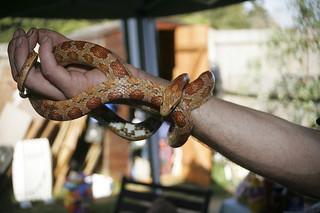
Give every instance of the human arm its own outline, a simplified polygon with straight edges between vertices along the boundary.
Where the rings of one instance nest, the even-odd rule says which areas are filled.
[[[193,136],[211,148],[221,153],[228,158],[238,164],[254,172],[298,191],[304,194],[312,196],[320,197],[320,169],[319,165],[320,159],[320,131],[300,126],[269,114],[238,105],[213,97],[199,108],[194,110],[192,113],[194,124]]]
[[[306,194],[320,197],[320,169],[316,166],[320,159],[320,135],[318,131],[301,127],[271,115],[234,104],[212,97],[203,105],[191,113],[194,123],[193,135],[211,148],[220,152],[233,161],[253,171]],[[94,69],[86,73],[84,69],[73,67],[66,69],[56,64],[51,52],[53,45],[68,39],[63,36],[54,32],[46,30],[36,30],[32,33],[18,32],[10,43],[8,50],[14,80],[25,59],[29,51],[34,47],[36,42],[40,43],[40,52],[41,65],[33,69],[27,79],[26,87],[54,99],[59,100],[72,97],[88,87],[103,81],[106,77],[98,70]],[[150,78],[162,84],[168,84],[165,80],[154,77],[131,66],[127,65],[134,75],[143,78]],[[22,43],[16,47],[18,38],[22,38]]]

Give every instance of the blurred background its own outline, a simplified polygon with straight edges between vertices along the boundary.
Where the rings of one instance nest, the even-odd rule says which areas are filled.
[[[117,136],[91,118],[86,116],[73,121],[59,122],[46,120],[35,113],[28,101],[19,97],[16,85],[11,76],[7,52],[8,43],[14,31],[19,27],[27,30],[32,27],[47,28],[58,31],[72,39],[90,41],[109,48],[124,59],[128,60],[128,52],[122,20],[90,19],[53,19],[4,17],[0,19],[0,188],[0,212],[70,212],[71,203],[75,196],[81,197],[89,212],[112,212],[115,208],[121,187],[122,177],[126,176],[145,183],[151,183],[154,178],[152,172],[154,168],[159,172],[159,184],[167,186],[177,185],[189,188],[200,188],[212,191],[208,212],[240,212],[240,210],[228,211],[239,201],[243,212],[263,212],[267,205],[272,205],[274,212],[282,212],[287,208],[300,209],[316,201],[300,196],[233,163],[218,153],[208,148],[192,137],[180,148],[173,149],[167,145],[168,124],[164,123],[159,130],[156,142],[158,146],[157,153],[158,164],[152,169],[148,141],[129,142]],[[193,80],[204,70],[213,70],[217,80],[215,95],[229,101],[273,114],[298,124],[310,127],[317,128],[315,121],[320,115],[320,54],[320,3],[316,0],[287,0],[283,1],[271,0],[244,2],[198,12],[161,17],[155,20],[159,76],[169,80],[186,71]],[[141,121],[144,117],[141,112],[122,105],[113,105],[113,109],[122,117],[128,120]],[[80,190],[79,194],[71,194],[72,190]],[[271,200],[267,201],[266,192]]]

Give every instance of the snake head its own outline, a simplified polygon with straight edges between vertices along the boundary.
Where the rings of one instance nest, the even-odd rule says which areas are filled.
[[[180,102],[182,97],[183,91],[184,88],[189,81],[189,79],[188,74],[185,73],[180,75],[172,81],[172,82],[165,90],[163,96],[163,100],[161,105],[160,106],[160,112],[161,116],[165,117],[165,116],[169,115]]]
[[[164,117],[168,116],[174,109],[177,104],[168,104],[164,102],[162,102],[160,106],[160,115]]]

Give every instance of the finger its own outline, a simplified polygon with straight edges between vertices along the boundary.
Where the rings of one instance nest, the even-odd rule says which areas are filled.
[[[12,77],[17,80],[18,73],[28,54],[30,50],[34,48],[37,42],[37,33],[34,33],[34,30],[29,30],[27,34],[21,29],[17,29],[13,36],[12,40],[9,42],[8,49],[8,54],[11,68],[12,72]],[[25,85],[27,88],[32,90],[38,93],[46,96],[49,98],[56,100],[62,100],[66,98],[61,91],[48,82],[44,77],[41,72],[37,72],[34,66],[29,72],[28,77],[26,80]]]
[[[38,35],[37,30],[36,28],[30,28],[27,33],[27,36],[29,44],[29,52],[30,52],[36,47],[38,39]]]
[[[52,41],[53,46],[62,42],[70,40],[71,39],[69,39],[63,35],[54,31],[53,31],[46,29],[38,29],[38,35],[39,41],[43,40],[45,37],[49,37]]]
[[[69,90],[71,80],[71,76],[69,72],[63,67],[57,64],[56,60],[52,52],[53,47],[52,43],[51,38],[47,37],[44,37],[40,42],[39,55],[41,63],[41,71],[44,77],[55,86],[59,89],[64,92]]]
[[[29,54],[29,43],[27,39],[26,35],[23,31],[23,34],[16,39],[15,46],[14,60],[14,65],[17,72],[17,75],[21,74],[19,73],[23,65],[26,61],[27,57]]]
[[[62,92],[48,81],[42,74],[40,71],[34,68],[29,71],[28,78],[26,79],[25,86],[29,89],[47,97],[54,100],[63,100],[66,98]],[[38,34],[36,33],[37,29],[33,28],[32,28],[27,32],[26,36],[28,40],[29,48],[30,53],[35,47],[37,43],[38,39]]]
[[[62,92],[48,81],[42,74],[39,70],[33,69],[32,68],[29,73],[25,83],[26,87],[31,90],[41,95],[48,97],[49,99],[56,100],[62,100],[66,99],[66,98]]]
[[[9,43],[7,51],[8,51],[9,60],[11,69],[11,73],[14,80],[16,80],[17,75],[17,71],[15,63],[15,57],[17,38],[19,37],[23,34],[23,30],[21,29],[17,29],[13,35],[13,37]]]

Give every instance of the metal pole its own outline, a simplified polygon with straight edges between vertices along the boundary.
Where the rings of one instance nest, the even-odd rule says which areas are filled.
[[[123,20],[122,23],[125,35],[125,39],[126,45],[128,51],[129,61],[132,65],[138,68],[145,70],[153,75],[157,76],[159,75],[158,64],[158,58],[155,20],[151,18],[128,18],[130,19]],[[151,170],[151,176],[154,183],[160,183],[160,170],[159,147],[159,134],[155,133],[152,137],[147,140],[148,152],[149,159]]]

